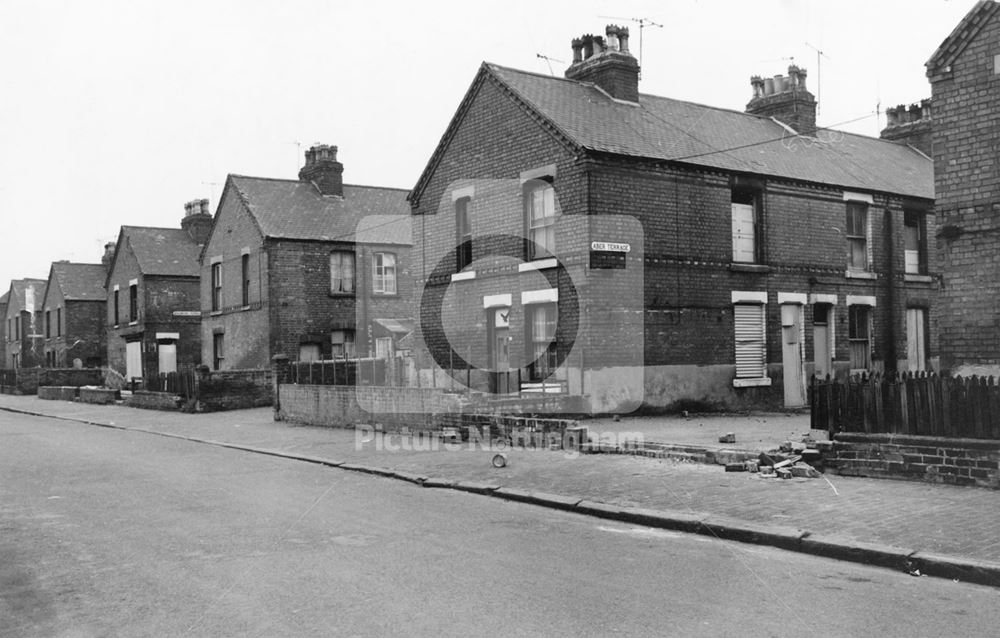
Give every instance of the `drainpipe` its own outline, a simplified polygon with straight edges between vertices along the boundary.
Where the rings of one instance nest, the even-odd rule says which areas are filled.
[[[888,273],[884,284],[886,292],[886,310],[888,318],[886,332],[885,369],[886,373],[897,371],[898,363],[896,337],[896,329],[897,321],[896,314],[895,283],[897,274],[894,228],[892,213],[888,206],[884,209],[885,219],[885,240],[888,265]]]

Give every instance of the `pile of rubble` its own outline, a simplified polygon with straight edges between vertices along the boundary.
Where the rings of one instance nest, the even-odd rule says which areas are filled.
[[[786,441],[777,449],[760,453],[757,459],[725,464],[725,472],[747,472],[756,473],[762,478],[821,478],[822,456],[820,451],[815,448],[815,440],[806,435],[801,442]],[[729,433],[720,437],[720,442],[733,443],[736,435]]]

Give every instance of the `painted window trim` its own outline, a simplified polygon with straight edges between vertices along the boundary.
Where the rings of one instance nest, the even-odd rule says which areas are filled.
[[[837,305],[837,295],[835,294],[813,293],[809,295],[809,304],[824,304]]]
[[[778,292],[778,304],[788,304],[807,305],[807,293],[788,293]]]
[[[848,191],[843,191],[843,201],[856,201],[866,203],[870,206],[874,206],[874,200],[871,194]]]
[[[846,300],[846,306],[859,305],[863,305],[872,307],[876,307],[876,297],[869,295],[847,295]]]
[[[525,291],[521,292],[521,305],[548,303],[558,303],[558,289],[554,288]]]
[[[500,307],[510,307],[512,304],[512,296],[509,292],[504,294],[488,295],[483,297],[483,308],[486,309]]]
[[[767,291],[731,291],[731,303],[758,303],[766,305],[767,303]]]
[[[465,271],[451,274],[451,282],[455,282],[462,281],[472,280],[476,279],[476,273],[475,269],[470,271]]]
[[[518,263],[518,272],[520,273],[555,268],[558,266],[558,260],[554,257],[551,258],[539,259],[527,262]]]
[[[546,178],[555,179],[557,175],[557,167],[555,163],[523,171],[519,175],[519,179],[522,186],[529,181]]]
[[[456,189],[451,194],[451,201],[454,203],[463,198],[474,199],[475,195],[475,186],[471,185]]]

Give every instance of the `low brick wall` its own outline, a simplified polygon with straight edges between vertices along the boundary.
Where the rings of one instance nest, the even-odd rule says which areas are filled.
[[[112,389],[89,387],[80,387],[78,399],[83,403],[102,404],[112,404],[120,399],[120,391]]]
[[[411,432],[452,430],[463,439],[478,436],[487,439],[506,439],[516,446],[539,445],[540,438],[551,437],[553,443],[563,444],[568,430],[580,431],[572,436],[575,448],[585,443],[580,437],[586,438],[586,431],[576,420],[518,416],[476,411],[466,396],[432,388],[335,386],[298,384],[280,384],[275,419],[307,424],[339,427],[376,426],[387,433],[406,429]]]
[[[974,485],[999,489],[1000,483],[1000,441],[973,439],[883,434],[837,433],[831,442],[821,444],[824,465],[841,475],[906,479],[960,485]]]
[[[22,395],[37,394],[40,387],[49,386],[70,386],[79,387],[87,385],[101,385],[103,381],[103,371],[98,368],[17,368],[16,373],[16,384],[0,385],[0,393]]]
[[[270,369],[266,370],[253,369],[251,370],[201,371],[198,383],[198,402],[195,410],[206,412],[261,407],[273,405],[273,374]]]
[[[124,404],[129,407],[147,409],[171,411],[180,409],[182,402],[182,398],[178,395],[172,393],[138,390],[125,398]]]
[[[45,400],[57,400],[74,401],[77,397],[79,388],[75,386],[40,386],[38,389],[38,398]]]
[[[440,389],[396,387],[365,387],[297,384],[281,384],[275,418],[299,423],[340,427],[351,427],[361,424],[377,424],[388,430],[404,428],[431,430],[439,429],[443,426],[442,415],[460,411],[464,403],[464,397]]]
[[[98,386],[103,384],[103,371],[98,368],[44,368],[39,370],[38,382],[40,386]]]

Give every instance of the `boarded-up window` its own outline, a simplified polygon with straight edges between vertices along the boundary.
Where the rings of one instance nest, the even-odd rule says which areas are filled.
[[[924,254],[922,243],[922,220],[919,214],[907,212],[905,216],[904,231],[904,237],[905,273],[918,274],[925,272],[925,263]]]
[[[735,346],[735,354],[736,378],[761,378],[765,376],[765,306],[761,304],[741,304],[734,304]]]
[[[750,204],[732,203],[732,228],[733,262],[753,263],[756,259],[755,250],[755,215],[754,206]]]

